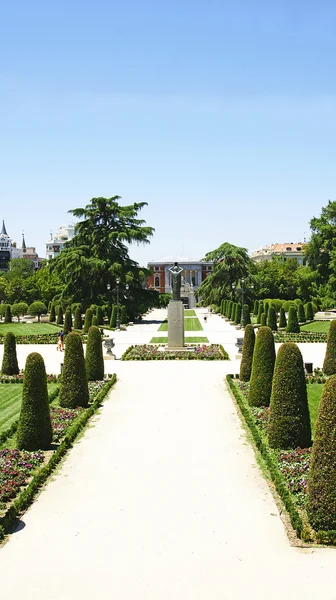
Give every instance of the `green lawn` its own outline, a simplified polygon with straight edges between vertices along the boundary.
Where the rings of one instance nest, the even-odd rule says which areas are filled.
[[[312,384],[307,384],[308,400],[310,416],[312,431],[314,433],[315,424],[317,416],[318,410],[323,388],[323,384],[314,383]]]
[[[209,341],[207,337],[185,337],[184,341],[186,342],[184,343],[208,343]],[[149,343],[167,343],[168,341],[168,337],[166,336],[163,336],[159,337],[153,337],[150,341]]]
[[[318,332],[327,333],[329,330],[330,325],[330,321],[314,321],[314,322],[304,325],[300,326],[301,331],[312,332]]]
[[[187,317],[193,317],[195,316],[196,318],[196,314],[195,310],[191,309],[186,309],[184,312],[184,316]]]
[[[7,324],[0,322],[0,335],[5,335],[9,330],[16,335],[32,335],[53,334],[57,334],[57,329],[55,326],[48,323],[11,323]],[[58,327],[61,329],[61,326]]]
[[[0,433],[8,429],[19,417],[22,396],[23,384],[0,384]],[[51,393],[59,385],[55,383],[48,383],[48,392]]]
[[[188,317],[184,319],[184,327],[185,331],[199,331],[203,330],[203,328],[198,318],[196,317]],[[157,331],[168,331],[168,321],[166,319],[160,326]]]

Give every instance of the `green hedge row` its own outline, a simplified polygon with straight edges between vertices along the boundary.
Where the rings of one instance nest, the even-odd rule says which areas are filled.
[[[301,331],[300,333],[296,333],[276,332],[274,335],[274,339],[275,343],[280,343],[289,341],[297,343],[322,343],[327,341],[327,333],[321,332],[305,332]]]
[[[102,401],[117,380],[115,373],[112,378],[97,395],[94,401],[89,408],[82,412],[78,418],[69,428],[63,440],[57,449],[51,457],[48,463],[41,467],[37,473],[33,477],[29,484],[20,494],[6,512],[0,519],[0,541],[5,535],[9,533],[20,514],[27,509],[32,502],[36,494],[41,487],[47,480],[67,451],[71,448],[77,437],[92,416],[98,409]]]

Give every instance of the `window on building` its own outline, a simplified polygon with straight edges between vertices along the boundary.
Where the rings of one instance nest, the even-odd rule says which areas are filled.
[[[287,247],[286,250],[286,251],[290,251],[293,249],[291,247]]]
[[[301,251],[303,249],[301,247],[297,247],[296,249],[297,251]]]
[[[156,265],[154,268],[155,271],[158,271],[159,269],[158,265],[157,267]]]
[[[160,287],[160,278],[157,276],[156,275],[154,282],[154,286],[156,287]]]

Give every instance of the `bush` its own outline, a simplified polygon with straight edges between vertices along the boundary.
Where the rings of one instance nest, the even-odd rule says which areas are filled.
[[[74,329],[79,330],[83,329],[82,328],[82,323],[81,308],[77,307],[75,311],[74,322]]]
[[[269,308],[268,314],[267,325],[273,331],[277,331],[277,321],[275,308],[272,304]]]
[[[241,304],[239,301],[236,305],[235,316],[235,323],[236,325],[240,325],[241,321]]]
[[[49,318],[49,322],[54,323],[56,320],[56,315],[54,303],[52,302],[51,304]]]
[[[6,305],[5,314],[4,323],[8,323],[7,324],[12,322],[11,306],[8,304]]]
[[[31,303],[29,307],[28,308],[28,313],[33,316],[37,316],[38,318],[38,322],[40,322],[40,318],[42,314],[47,314],[47,308],[45,304],[43,302],[39,301],[34,301],[36,302]]]
[[[314,314],[312,302],[308,302],[305,306],[305,310],[306,320],[308,321],[312,321],[314,318]]]
[[[65,313],[64,323],[64,327],[63,328],[64,334],[67,334],[71,332],[72,328],[72,316],[70,310],[71,309],[67,309]]]
[[[279,324],[279,328],[283,328],[287,327],[287,322],[284,308],[282,306],[280,309]]]
[[[98,325],[98,319],[96,315],[93,315],[92,321],[92,325],[91,326],[97,327]]]
[[[266,313],[262,313],[261,315],[260,324],[262,327],[266,326]]]
[[[297,306],[298,319],[299,323],[305,322],[306,321],[306,317],[304,307],[302,302],[300,301]]]
[[[254,316],[258,316],[259,304],[259,300],[256,299],[254,302],[253,314]]]
[[[309,520],[312,526],[317,530],[336,530],[336,446],[335,442],[336,436],[336,375],[332,375],[324,385],[315,426],[314,437],[307,489],[307,511]]]
[[[296,305],[294,301],[290,300],[283,302],[283,307],[285,311],[285,313],[288,313],[290,308],[290,307],[294,306],[292,307],[296,308]]]
[[[8,375],[12,375],[19,374],[19,370],[17,358],[16,347],[16,341],[15,336],[12,332],[8,332],[5,336],[4,341],[4,350],[1,370],[2,374]]]
[[[251,323],[250,314],[250,310],[248,305],[246,304],[244,304],[243,309],[243,318],[242,323],[244,327],[249,324]]]
[[[244,340],[242,352],[242,356],[240,368],[240,381],[249,381],[251,376],[252,364],[254,347],[255,343],[255,334],[253,325],[247,324],[244,331]]]
[[[88,333],[88,331],[92,324],[93,312],[91,308],[89,308],[86,310],[84,322],[84,328],[83,326],[84,333]]]
[[[77,332],[72,332],[67,335],[64,356],[64,362],[61,379],[59,402],[60,406],[67,408],[74,408],[78,406],[86,407],[89,399],[88,385],[81,337]]]
[[[286,342],[280,346],[277,354],[274,371],[268,427],[268,435],[269,445],[273,448],[289,449],[298,447],[306,448],[311,445],[311,432],[306,382],[302,356],[297,344],[290,342]]]
[[[326,375],[331,375],[336,374],[336,320],[330,321],[330,326],[328,334],[327,341],[326,352],[323,365],[323,370]]]
[[[34,352],[29,354],[26,360],[22,396],[22,401],[17,433],[17,449],[34,450],[50,448],[52,437],[52,429],[50,415],[48,398],[47,379],[43,357],[39,354]]]
[[[297,311],[295,307],[291,306],[289,309],[288,320],[286,331],[289,333],[298,333],[300,332],[300,328],[297,315]]]
[[[230,320],[231,322],[235,322],[236,306],[236,302],[233,302],[232,305],[231,312],[231,316]]]
[[[127,324],[128,322],[127,314],[126,310],[126,306],[124,305],[122,305],[120,309],[120,323],[123,324]],[[218,306],[217,308],[216,306],[217,310],[215,310],[216,314],[218,311]]]
[[[97,309],[96,313],[97,321],[97,325],[103,325],[104,323],[104,319],[103,310],[101,306],[98,306]]]
[[[264,306],[264,311],[266,315],[266,322],[268,318],[268,314],[270,303],[267,301],[265,301]]]
[[[261,323],[261,316],[263,312],[264,314],[264,306],[263,301],[260,301],[259,304],[257,320],[257,323]]]
[[[11,310],[12,315],[16,316],[17,317],[19,322],[20,322],[20,316],[22,316],[26,314],[28,310],[28,305],[24,302],[20,302],[12,305]]]
[[[57,315],[57,319],[56,321],[57,325],[63,325],[64,321],[63,316],[63,311],[61,305],[58,308]]]
[[[75,317],[76,311],[78,308],[81,312],[82,310],[82,308],[81,303],[77,302],[71,304],[71,314]]]
[[[98,326],[91,326],[89,330],[86,348],[85,364],[88,381],[102,380],[104,377],[104,365],[102,345],[102,338]]]
[[[249,404],[253,406],[269,406],[272,387],[272,382],[275,359],[275,349],[273,333],[269,327],[263,327],[259,328],[256,338],[255,346],[253,356],[252,368],[248,398]]]
[[[228,303],[227,314],[228,315],[226,315],[229,320],[231,320],[231,316],[233,303],[231,299]]]
[[[113,305],[112,310],[110,323],[110,327],[115,328],[116,326],[117,310],[117,306],[115,305]]]

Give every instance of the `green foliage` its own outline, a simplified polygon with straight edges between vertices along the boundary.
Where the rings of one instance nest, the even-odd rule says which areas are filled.
[[[291,342],[286,342],[279,347],[275,363],[268,426],[268,439],[271,447],[285,449],[300,447],[305,449],[311,445],[311,430],[307,394],[307,390],[302,355],[297,345]]]
[[[328,334],[326,352],[323,365],[323,370],[326,375],[331,375],[336,374],[336,320],[331,320]]]
[[[283,328],[287,327],[287,322],[284,308],[282,306],[280,309],[279,324],[279,328]]]
[[[243,319],[242,324],[243,322],[244,327],[249,324],[251,323],[250,312],[249,306],[246,304],[244,304],[243,309]]]
[[[124,305],[123,304],[120,308],[120,323],[123,324],[127,324],[128,322],[127,314],[126,310],[126,306]]]
[[[317,530],[336,530],[336,446],[335,442],[336,436],[336,375],[332,375],[327,381],[324,386],[319,407],[317,420],[315,425],[314,438],[310,467],[308,478],[307,495],[307,511],[310,523]]]
[[[82,311],[82,307],[80,302],[76,302],[71,304],[71,313],[74,317],[75,315],[76,311],[78,308],[81,312]]]
[[[91,308],[89,308],[86,310],[84,322],[84,328],[83,326],[84,333],[88,333],[90,326],[91,328],[93,316],[93,312]]]
[[[88,333],[88,337],[87,341],[85,361],[86,371],[88,381],[102,380],[104,377],[104,365],[102,345],[102,338],[98,326],[91,326]]]
[[[235,302],[233,302],[231,313],[231,320],[234,324],[235,323],[236,315],[237,303]]]
[[[110,325],[111,328],[115,328],[116,327],[117,311],[117,306],[113,304],[111,316]]]
[[[92,324],[91,326],[97,327],[98,325],[98,319],[96,315],[93,315],[92,320]]]
[[[261,316],[264,312],[264,306],[263,301],[259,301],[258,314],[257,319],[257,323],[261,323]]]
[[[71,332],[72,328],[72,317],[70,309],[67,309],[65,313],[64,322],[64,326],[63,328],[64,334],[67,334]]]
[[[240,368],[240,381],[249,381],[251,376],[253,355],[255,342],[255,334],[254,329],[252,324],[246,324],[244,332],[244,340],[242,352],[242,356]]]
[[[289,308],[288,321],[286,331],[289,333],[296,333],[300,332],[300,328],[298,320],[297,312],[296,307],[292,306]]]
[[[292,300],[288,301],[286,301],[283,303],[283,307],[286,313],[289,313],[289,308],[293,306],[295,309],[296,307],[296,305],[294,301]]]
[[[4,322],[7,323],[11,323],[12,321],[11,307],[10,305],[6,305],[5,313],[5,317]]]
[[[88,385],[81,337],[77,332],[72,332],[67,335],[64,356],[64,363],[62,372],[59,399],[60,406],[67,408],[74,408],[78,406],[86,407],[89,399]]]
[[[54,303],[52,301],[50,309],[49,322],[54,323],[56,320],[56,315]]]
[[[313,320],[314,318],[314,314],[312,302],[308,302],[305,306],[305,310],[306,320],[309,321]]]
[[[16,347],[16,341],[15,336],[12,332],[8,332],[4,339],[4,350],[1,370],[2,374],[11,375],[19,374],[19,370],[17,358]]]
[[[268,318],[268,314],[270,303],[267,301],[265,301],[264,304],[264,311],[266,315],[266,322]]]
[[[23,302],[17,302],[19,303],[14,303],[11,307],[12,316],[13,315],[17,317],[19,322],[20,322],[20,317],[26,314],[28,310],[28,306],[27,303]]]
[[[34,301],[36,302],[31,303],[29,307],[28,308],[28,313],[33,316],[37,316],[38,318],[38,322],[40,322],[40,318],[42,314],[47,314],[47,308],[45,304],[43,302],[39,301]]]
[[[263,326],[259,328],[256,339],[253,356],[252,369],[248,398],[248,401],[251,406],[269,406],[272,387],[272,382],[275,359],[275,349],[273,333],[269,327]]]
[[[275,308],[272,304],[269,308],[267,322],[267,326],[273,331],[277,331],[277,320]]]
[[[240,325],[241,319],[241,314],[242,310],[241,308],[241,304],[239,301],[236,305],[235,316],[235,323],[236,325]]]
[[[83,325],[82,323],[81,308],[79,307],[75,309],[74,325],[74,329],[79,330],[81,330]]]
[[[96,324],[100,325],[103,325],[104,323],[104,317],[103,310],[101,306],[98,306],[96,311],[96,315],[98,323]]]
[[[42,356],[35,352],[28,355],[26,361],[23,388],[21,409],[17,432],[17,447],[20,449],[30,450],[47,449],[50,447],[52,439],[52,429],[50,415],[48,398],[47,379],[44,362]]]
[[[56,320],[57,325],[62,325],[64,322],[63,314],[63,310],[61,305],[59,305],[57,312],[57,322]]]
[[[259,301],[257,298],[254,302],[253,314],[254,316],[258,316],[259,306]]]
[[[302,323],[306,321],[306,317],[304,307],[302,302],[300,300],[297,304],[297,308],[298,318],[299,323]]]
[[[266,326],[266,314],[265,312],[261,314],[260,324],[262,328],[263,327]]]

